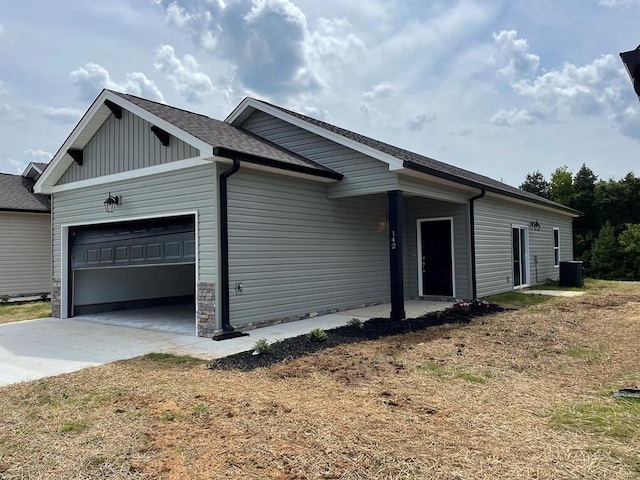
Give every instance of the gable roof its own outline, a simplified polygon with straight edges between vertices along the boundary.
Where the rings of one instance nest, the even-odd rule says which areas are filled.
[[[33,193],[34,179],[25,177],[21,175],[16,175],[0,173],[0,211],[10,211],[27,212],[50,213],[50,202],[48,195],[37,194]]]
[[[331,139],[335,140],[337,135],[348,141],[345,146],[352,146],[353,142],[364,147],[368,150],[373,150],[383,155],[373,157],[389,162],[388,156],[402,163],[402,167],[471,187],[547,206],[576,215],[581,214],[576,210],[482,175],[409,151],[325,122],[258,99],[247,97],[225,120],[231,123],[238,124],[242,123],[255,108],[269,114],[276,112],[282,112],[279,116],[287,122],[287,118],[297,120],[295,124],[304,128],[304,124],[321,129],[332,134]],[[390,168],[398,170],[397,166],[390,164]]]
[[[201,157],[206,158],[217,156],[236,158],[252,163],[335,180],[341,179],[342,175],[335,171],[259,137],[241,128],[206,116],[131,95],[104,89],[92,104],[53,158],[49,166],[36,183],[36,191],[42,191],[44,187],[53,187],[74,161],[67,152],[71,149],[83,149],[111,114],[107,103],[111,102],[143,119],[200,150]]]
[[[23,172],[22,175],[23,177],[32,178],[36,180],[38,179],[48,165],[48,163],[38,162],[30,162]]]

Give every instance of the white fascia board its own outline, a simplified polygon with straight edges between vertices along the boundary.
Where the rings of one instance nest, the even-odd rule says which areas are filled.
[[[97,186],[112,183],[121,182],[133,179],[175,171],[210,164],[212,163],[212,157],[194,157],[194,158],[176,161],[158,165],[107,175],[60,185],[56,185],[52,187],[43,187],[42,193],[52,194],[56,193]]]
[[[71,147],[81,132],[85,130],[93,118],[98,112],[103,105],[109,91],[103,90],[99,96],[94,101],[75,127],[52,159],[49,166],[36,182],[34,188],[34,193],[45,193],[43,187],[51,187],[58,181],[73,161],[66,153]]]
[[[103,90],[92,104],[68,137],[51,161],[49,166],[34,185],[34,193],[51,193],[56,183],[73,162],[67,151],[72,148],[80,135],[88,126],[92,120],[104,106],[105,100],[109,100],[154,125],[200,150],[201,156],[206,157],[213,155],[213,147],[205,142],[163,120],[140,107],[109,91]]]
[[[372,147],[367,146],[361,143],[345,137],[341,135],[305,121],[276,108],[272,107],[252,98],[246,97],[224,121],[233,125],[236,120],[244,119],[243,115],[245,110],[249,108],[259,110],[272,116],[322,137],[351,149],[359,152],[388,164],[390,171],[395,171],[403,169],[403,161],[393,156],[384,153]]]

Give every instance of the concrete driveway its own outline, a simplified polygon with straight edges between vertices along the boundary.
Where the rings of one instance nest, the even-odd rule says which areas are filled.
[[[251,349],[259,338],[272,342],[308,333],[314,328],[330,329],[346,324],[353,316],[364,320],[376,316],[385,316],[389,310],[389,305],[371,307],[327,315],[251,330],[249,336],[221,341],[214,341],[181,333],[102,323],[86,320],[48,318],[0,325],[0,386],[76,371],[83,368],[131,358],[153,352],[195,356],[201,358],[212,359]],[[430,310],[441,310],[452,304],[448,303],[417,301],[405,306],[408,316],[416,316]]]

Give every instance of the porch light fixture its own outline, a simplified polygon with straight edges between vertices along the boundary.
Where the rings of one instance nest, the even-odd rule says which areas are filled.
[[[534,231],[539,231],[541,227],[541,226],[536,218],[535,222],[533,219],[530,223],[530,226],[533,227]]]
[[[105,212],[109,213],[113,213],[115,210],[116,205],[120,205],[121,203],[121,197],[117,195],[112,195],[109,191],[109,195],[108,197],[104,202]]]

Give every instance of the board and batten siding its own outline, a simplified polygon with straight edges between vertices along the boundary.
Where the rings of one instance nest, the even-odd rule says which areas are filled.
[[[386,225],[387,197],[382,195],[328,199],[324,184],[240,168],[229,180],[229,235],[230,319],[232,326],[288,318],[294,316],[373,303],[388,302],[390,298],[388,236]],[[237,282],[243,284],[242,294],[236,291]]]
[[[115,183],[55,193],[52,197],[53,229],[54,277],[60,279],[61,269],[61,226],[65,224],[96,224],[134,218],[149,217],[159,218],[177,213],[198,211],[197,222],[198,277],[200,282],[216,282],[216,203],[217,179],[214,165],[210,164],[123,181]],[[103,203],[109,192],[122,197],[122,204],[117,206],[114,213],[105,213]]]
[[[572,217],[532,206],[522,205],[497,197],[488,196],[475,201],[476,261],[477,293],[479,297],[501,293],[513,290],[512,226],[528,228],[529,246],[529,263],[530,285],[543,284],[549,279],[559,279],[559,268],[554,266],[554,249],[553,228],[559,228],[560,238],[560,261],[573,261]],[[536,220],[541,224],[540,230],[535,232],[529,223]],[[538,260],[536,277],[536,254]]]
[[[455,269],[455,298],[470,299],[472,295],[471,290],[470,252],[469,233],[468,206],[464,204],[457,204],[417,197],[406,197],[404,205],[405,212],[404,217],[404,278],[405,298],[419,298],[419,284],[420,266],[418,256],[417,220],[434,218],[453,217]]]
[[[78,165],[74,162],[57,183],[64,184],[132,170],[199,156],[199,150],[179,139],[171,135],[169,146],[164,147],[151,130],[151,123],[124,109],[121,120],[116,119],[112,113],[83,149],[83,165]]]
[[[49,214],[8,212],[0,212],[0,296],[15,296],[47,293],[51,292],[51,219]]]
[[[326,189],[328,196],[333,198],[378,193],[398,189],[396,172],[390,172],[387,164],[317,135],[260,111],[256,110],[242,123],[241,127],[276,144],[343,174],[344,178],[339,182],[327,185]]]

